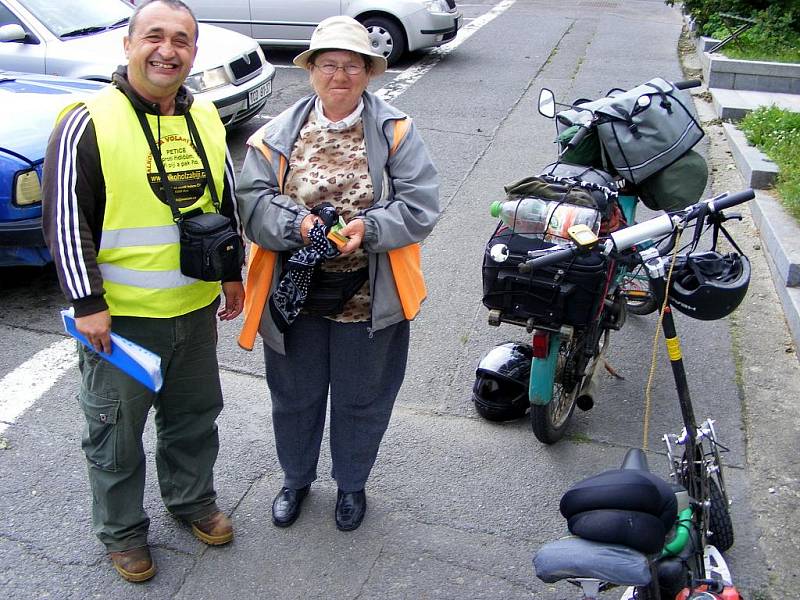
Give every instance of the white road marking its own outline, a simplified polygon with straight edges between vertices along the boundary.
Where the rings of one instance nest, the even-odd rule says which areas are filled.
[[[493,20],[513,5],[517,0],[502,0],[481,16],[474,19],[460,30],[454,40],[431,51],[429,55],[401,73],[383,88],[375,92],[375,95],[389,102],[405,91],[431,69],[445,56],[454,50],[468,39],[479,29]]]
[[[0,380],[0,389],[3,395],[0,399],[0,434],[52,387],[65,371],[77,363],[74,340],[66,339],[55,343],[39,352]],[[374,93],[388,102],[399,96],[431,69],[445,56],[453,51],[482,27],[510,8],[517,0],[503,0],[481,16],[473,19],[459,31],[454,40],[433,50],[422,60],[401,72],[385,87]],[[258,118],[269,120],[271,116],[259,116]],[[278,68],[298,68],[286,65]]]
[[[40,351],[0,380],[0,390],[2,394],[0,401],[0,434],[51,388],[67,369],[73,368],[77,364],[76,344],[75,340],[68,338],[57,342]]]

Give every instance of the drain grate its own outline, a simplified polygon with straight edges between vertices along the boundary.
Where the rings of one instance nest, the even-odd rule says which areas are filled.
[[[578,8],[617,8],[620,6],[620,2],[617,0],[587,0],[578,2]]]

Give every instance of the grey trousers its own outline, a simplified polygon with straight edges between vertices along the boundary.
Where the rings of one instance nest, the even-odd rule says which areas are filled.
[[[161,356],[164,385],[157,395],[80,344],[79,365],[83,377],[79,399],[86,419],[82,443],[87,462],[93,497],[93,529],[110,552],[129,550],[146,544],[149,519],[143,507],[145,463],[142,435],[150,408],[154,406],[157,435],[156,462],[161,496],[168,510],[177,517],[191,521],[203,518],[217,510],[212,474],[219,447],[216,419],[223,405],[216,351],[216,310],[219,304],[217,300],[209,306],[179,317],[164,319],[113,317],[112,330]]]
[[[278,458],[284,473],[284,486],[297,489],[309,484],[317,478],[317,467],[326,416],[328,394],[330,390],[330,446],[333,468],[332,475],[341,491],[352,492],[363,489],[376,459],[380,443],[388,425],[395,400],[404,378],[409,344],[409,322],[404,321],[370,335],[367,323],[339,323],[324,318],[300,315],[285,336],[286,355],[281,355],[264,345],[266,376],[271,396],[273,424]]]

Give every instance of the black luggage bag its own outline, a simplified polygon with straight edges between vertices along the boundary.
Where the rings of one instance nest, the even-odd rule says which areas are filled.
[[[518,265],[528,258],[527,252],[548,247],[554,245],[536,237],[518,235],[501,223],[486,245],[483,261],[483,303],[487,308],[500,310],[505,317],[518,321],[526,321],[532,317],[536,325],[556,327],[563,325],[584,327],[593,321],[600,308],[609,274],[608,262],[605,257],[594,254],[576,257],[572,260],[529,273],[519,273]],[[501,244],[507,247],[507,260],[498,263],[492,256],[492,248]],[[494,251],[496,255],[505,254],[499,252],[502,246]]]

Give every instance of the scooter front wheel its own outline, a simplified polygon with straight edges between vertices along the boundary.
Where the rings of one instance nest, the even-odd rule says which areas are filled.
[[[656,300],[649,287],[649,281],[642,265],[639,265],[631,272],[627,274],[620,285],[620,289],[625,300],[628,312],[637,315],[647,315],[653,313],[659,308]]]
[[[546,444],[552,444],[560,440],[564,435],[575,408],[576,401],[580,388],[582,376],[579,355],[583,346],[583,336],[576,334],[569,340],[562,339],[558,352],[552,399],[547,405],[540,405],[532,404],[530,413],[533,432],[539,441]]]

